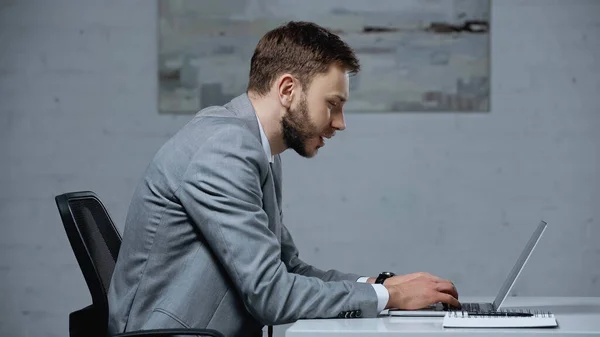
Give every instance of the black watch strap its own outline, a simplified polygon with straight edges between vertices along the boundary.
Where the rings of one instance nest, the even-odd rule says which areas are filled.
[[[378,284],[383,284],[386,279],[392,277],[396,275],[392,272],[381,272],[377,278],[376,279],[375,283]]]

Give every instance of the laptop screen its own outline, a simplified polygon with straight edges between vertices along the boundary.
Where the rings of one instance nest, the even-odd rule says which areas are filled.
[[[513,268],[502,286],[493,303],[493,309],[498,310],[504,300],[510,291],[516,279],[519,275],[522,269],[538,242],[546,228],[548,224],[544,221],[541,221],[526,245]]]

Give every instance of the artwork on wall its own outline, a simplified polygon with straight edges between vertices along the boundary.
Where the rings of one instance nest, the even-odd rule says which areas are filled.
[[[350,79],[350,99],[344,109],[349,112],[419,112],[436,111],[481,112],[489,111],[490,77],[489,34],[490,0],[379,0],[369,1],[347,0],[158,0],[158,42],[159,112],[164,113],[195,113],[207,106],[223,104],[246,90],[251,56],[260,37],[269,30],[290,20],[303,20],[315,22],[333,31],[353,47],[361,63],[362,70]]]

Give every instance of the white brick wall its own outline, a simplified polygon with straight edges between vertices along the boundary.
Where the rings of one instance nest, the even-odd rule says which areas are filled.
[[[600,296],[599,177],[600,73],[600,0],[495,0],[492,11],[492,113],[471,115],[451,114],[347,115],[348,130],[335,137],[315,160],[306,161],[291,153],[284,154],[286,219],[304,258],[324,268],[331,267],[372,275],[384,268],[404,272],[426,270],[454,280],[463,295],[493,295],[541,216],[551,225],[515,288],[516,294]],[[154,1],[23,1],[0,1],[0,226],[0,336],[66,336],[68,313],[89,304],[90,298],[60,222],[53,197],[67,191],[90,189],[102,196],[120,229],[136,182],[156,149],[189,118],[156,114],[156,10]],[[465,279],[465,272],[475,272],[474,279]]]

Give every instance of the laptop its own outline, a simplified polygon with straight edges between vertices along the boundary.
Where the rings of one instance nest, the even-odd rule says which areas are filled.
[[[474,312],[491,312],[498,311],[511,289],[545,230],[547,226],[546,221],[541,221],[532,235],[516,262],[492,303],[461,303],[462,308],[458,309],[453,308],[441,303],[436,304],[422,309],[416,310],[389,309],[389,316],[445,316],[446,311],[459,310]]]

